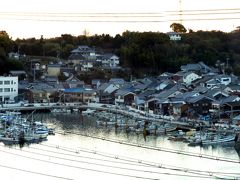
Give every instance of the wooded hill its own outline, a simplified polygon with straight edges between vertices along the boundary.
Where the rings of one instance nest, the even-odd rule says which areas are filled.
[[[60,37],[46,39],[42,37],[39,39],[32,38],[28,39],[18,39],[13,41],[5,31],[1,31],[0,36],[0,64],[2,68],[3,64],[6,68],[0,70],[0,73],[4,73],[10,69],[20,69],[23,67],[17,63],[8,63],[11,61],[7,61],[7,54],[11,51],[33,56],[52,56],[67,60],[71,50],[80,45],[87,45],[99,51],[116,53],[120,58],[121,66],[132,69],[133,74],[158,74],[165,71],[174,72],[178,71],[181,65],[189,63],[193,63],[201,61],[210,66],[216,66],[216,64],[225,64],[226,72],[233,72],[237,75],[240,75],[240,30],[236,30],[230,33],[226,33],[219,31],[201,31],[185,33],[181,33],[182,41],[170,41],[168,34],[157,32],[133,32],[127,31],[120,35],[113,37],[107,34],[90,36],[73,36],[68,34],[64,34]]]

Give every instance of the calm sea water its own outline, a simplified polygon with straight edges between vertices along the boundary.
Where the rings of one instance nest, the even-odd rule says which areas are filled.
[[[169,141],[166,136],[147,136],[145,141],[142,134],[128,133],[96,127],[95,118],[91,117],[83,117],[78,114],[36,114],[35,119],[46,123],[50,127],[55,128],[57,133],[53,136],[48,136],[48,140],[38,144],[32,144],[21,148],[17,146],[7,147],[0,143],[0,179],[32,179],[36,180],[55,179],[112,179],[117,180],[128,179],[214,179],[221,178],[240,179],[240,163],[236,163],[236,161],[240,162],[238,153],[231,144],[223,146],[189,147],[186,143]],[[139,146],[144,146],[150,148],[144,148]],[[156,150],[157,147],[162,149]],[[125,142],[129,143],[127,146]]]

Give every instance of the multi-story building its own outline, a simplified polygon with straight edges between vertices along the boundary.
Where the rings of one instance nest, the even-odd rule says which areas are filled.
[[[18,96],[18,77],[6,76],[7,77],[3,76],[0,76],[0,102],[6,102],[14,100],[15,97]]]

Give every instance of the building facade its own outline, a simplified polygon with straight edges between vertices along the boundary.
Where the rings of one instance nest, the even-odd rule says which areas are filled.
[[[5,102],[14,101],[14,99],[17,95],[18,97],[18,77],[7,76],[7,77],[0,76],[0,101],[1,103]]]

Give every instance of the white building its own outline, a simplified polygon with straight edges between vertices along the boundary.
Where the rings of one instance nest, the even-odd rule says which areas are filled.
[[[13,101],[16,96],[18,96],[18,77],[7,76],[7,77],[0,76],[0,102],[2,102]]]
[[[221,75],[216,79],[221,83],[219,84],[227,85],[231,83],[231,77],[226,75]]]
[[[193,72],[187,72],[189,73],[185,73],[183,77],[183,82],[188,85],[189,85],[194,81],[201,78],[202,77]]]
[[[103,66],[114,67],[120,66],[119,65],[119,57],[114,54],[110,53],[105,53],[107,54],[100,55],[97,60],[97,61],[101,62]]]
[[[171,41],[180,41],[181,39],[181,37],[179,33],[175,32],[169,32],[167,33]]]

